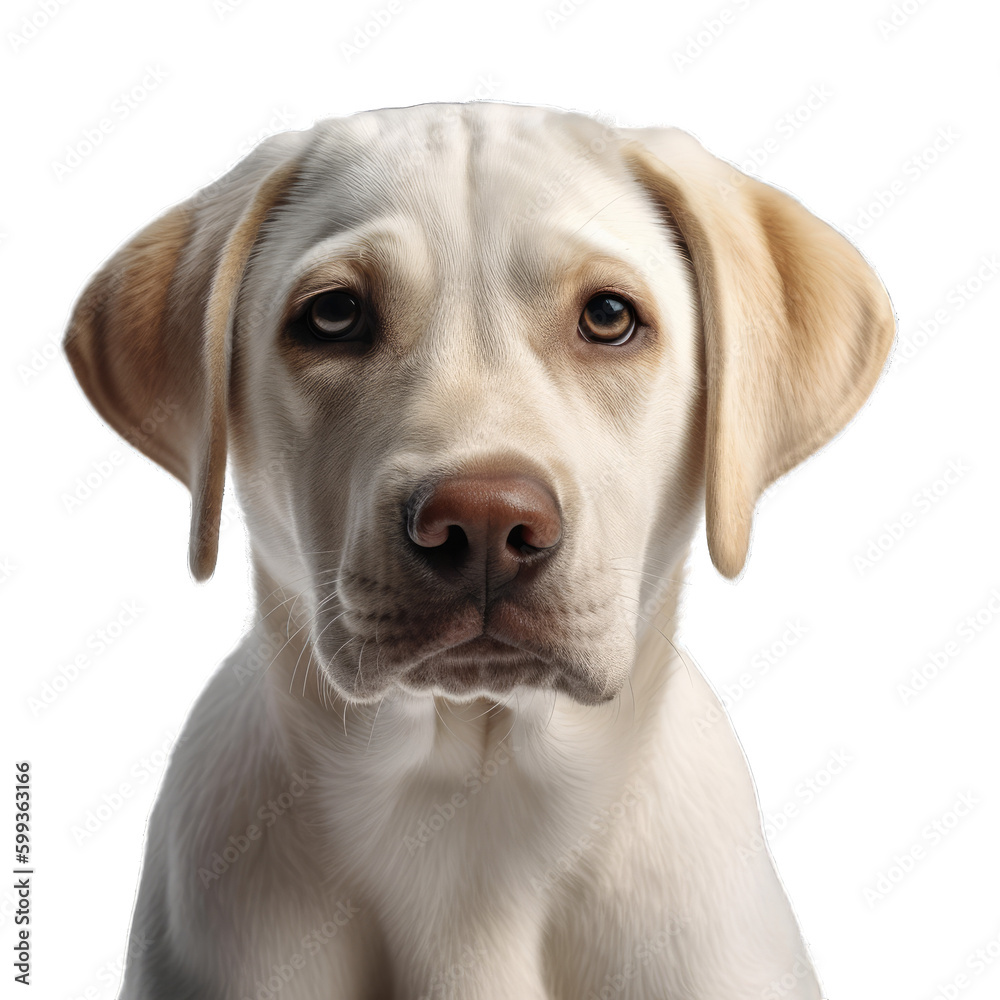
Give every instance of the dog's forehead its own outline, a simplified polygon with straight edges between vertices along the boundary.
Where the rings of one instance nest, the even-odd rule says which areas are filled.
[[[318,123],[301,167],[298,188],[301,210],[328,233],[368,227],[379,218],[411,219],[430,235],[435,246],[455,246],[469,232],[515,252],[521,244],[536,246],[539,234],[586,234],[597,241],[598,249],[625,250],[639,239],[647,241],[658,233],[658,219],[649,197],[625,166],[619,150],[622,137],[612,128],[583,115],[528,106],[476,103],[468,104],[431,104],[375,111]]]

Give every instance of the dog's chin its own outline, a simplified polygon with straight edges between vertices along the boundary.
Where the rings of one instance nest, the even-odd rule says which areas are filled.
[[[340,697],[350,703],[371,703],[379,700],[394,689],[417,695],[439,695],[458,701],[486,698],[503,702],[516,693],[537,690],[560,691],[583,705],[598,705],[616,697],[625,683],[625,675],[619,678],[596,672],[572,656],[546,658],[484,634],[475,637],[406,662],[384,663],[376,670],[354,662],[320,662],[320,668]]]
[[[498,698],[508,697],[517,687],[553,688],[559,671],[551,662],[486,635],[481,635],[436,653],[405,670],[398,677],[398,684],[406,690],[416,692],[430,691],[459,698],[487,695]]]

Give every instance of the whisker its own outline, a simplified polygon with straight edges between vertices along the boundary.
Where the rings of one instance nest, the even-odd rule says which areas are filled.
[[[333,569],[328,571],[317,572],[310,572],[276,587],[258,603],[256,610],[259,612],[265,603],[280,591],[284,591],[293,585],[304,582],[328,586],[331,582],[330,577],[333,573],[335,583],[338,570]],[[287,603],[287,598],[282,604]],[[269,613],[264,618],[268,617]]]
[[[492,701],[484,711],[473,717],[468,721],[476,721],[479,719],[489,715],[498,710],[502,709],[503,706],[501,702],[496,701]]]
[[[304,699],[308,678],[309,670],[312,663],[313,656],[312,655],[312,648],[310,645],[310,654],[306,664],[306,668],[304,674],[302,689],[300,695]],[[297,670],[298,664],[298,658],[294,669]],[[294,676],[294,671],[293,672],[293,678]]]
[[[284,650],[301,631],[309,626],[317,618],[324,608],[322,601],[314,614],[305,622],[289,637],[286,630],[286,640],[279,648],[272,659],[260,673],[258,677],[254,678],[253,684],[256,686],[262,683],[264,677]],[[301,657],[302,653],[309,644],[305,643],[296,660],[295,666],[293,670],[292,681],[298,668],[298,664]],[[326,629],[346,613],[337,616],[323,629],[324,634]]]
[[[290,636],[286,645],[305,628],[312,624],[325,609],[322,602],[308,621],[301,626]],[[309,660],[311,662],[315,645],[307,640],[303,640],[303,646],[297,657],[293,671],[293,677],[297,671],[299,662],[303,653],[307,648],[309,651]],[[324,627],[316,641],[318,641],[334,623],[347,614],[346,610],[336,616]],[[307,662],[306,677],[308,674],[309,662]],[[304,680],[303,691],[304,696],[305,681]]]
[[[661,637],[664,641],[668,643],[678,658],[681,656],[681,652],[675,644],[671,636],[664,632],[650,619],[639,612],[633,610],[632,613],[640,620]],[[672,623],[676,619],[671,619]]]
[[[544,730],[546,733],[554,717],[557,701],[557,699],[554,692],[552,693],[550,714],[545,726]]]
[[[662,582],[666,584],[685,585],[691,585],[691,581],[680,577],[666,576],[662,574],[634,568],[630,567],[612,566],[611,569],[617,572],[640,576],[655,582]]]
[[[375,727],[380,709],[384,700],[384,695],[379,701],[379,702],[374,716],[367,746],[366,747],[366,753],[368,753],[370,749]]]
[[[634,690],[632,683],[631,671],[627,677],[627,681],[630,692],[632,711],[632,726],[634,729],[635,723],[635,718],[636,702]]]
[[[693,682],[690,675],[690,668],[686,660],[681,652],[670,637],[669,637],[657,626],[649,619],[636,610],[632,612],[663,638],[675,653],[677,659],[681,661],[689,682],[693,687]],[[673,671],[669,671],[666,675],[664,679],[672,675]]]
[[[519,712],[520,712],[518,695],[514,691],[515,707],[512,717],[511,725],[510,726],[505,734],[498,743],[497,746],[499,746],[505,742],[512,733],[519,718]]]
[[[355,691],[357,688],[358,682],[361,676],[363,652],[368,640],[366,638],[363,643],[359,653],[358,666],[358,670],[355,679]]]
[[[614,718],[611,724],[612,729],[616,725],[620,716],[621,706],[621,692],[619,691],[615,697],[615,713]]]
[[[433,696],[433,703],[436,715],[444,727],[451,735],[454,739],[467,748],[470,752],[475,753],[477,749],[471,745],[457,735],[446,722],[440,710],[438,696]]]

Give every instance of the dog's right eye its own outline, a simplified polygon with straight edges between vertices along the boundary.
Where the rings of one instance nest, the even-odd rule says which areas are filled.
[[[313,299],[307,306],[304,317],[310,333],[318,339],[338,342],[363,340],[366,330],[365,313],[361,303],[356,296],[346,290],[338,290],[322,294]]]
[[[579,319],[578,330],[581,336],[590,343],[614,346],[622,345],[631,338],[636,328],[636,317],[631,304],[621,296],[605,292],[592,297],[586,304]]]

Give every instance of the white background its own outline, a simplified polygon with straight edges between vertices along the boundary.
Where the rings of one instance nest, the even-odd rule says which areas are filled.
[[[914,357],[902,365],[900,347],[868,406],[839,439],[774,487],[759,508],[749,569],[736,586],[716,575],[698,538],[682,636],[709,677],[726,694],[772,830],[771,846],[830,998],[995,998],[1000,990],[1000,815],[997,652],[1000,648],[997,437],[997,271],[982,263],[1000,251],[997,194],[998,17],[995,5],[952,0],[823,4],[786,0],[677,4],[588,0],[553,17],[557,0],[508,0],[491,6],[448,0],[405,0],[364,50],[343,49],[381,2],[318,3],[192,0],[156,5],[111,1],[6,4],[2,20],[3,201],[0,209],[2,500],[4,831],[12,824],[12,761],[30,758],[34,777],[34,991],[47,999],[113,997],[138,871],[144,827],[169,745],[214,666],[236,641],[250,610],[242,528],[230,517],[215,578],[199,587],[186,574],[188,498],[180,485],[116,438],[86,403],[55,344],[87,276],[132,232],[224,171],[264,134],[370,108],[479,97],[576,109],[628,125],[675,124],[692,131],[712,150],[793,193],[821,217],[850,233],[885,281]],[[949,641],[958,652],[920,694],[904,702],[897,687]],[[131,601],[141,610],[109,647],[94,655],[95,637]],[[33,703],[81,651],[91,662],[43,708]],[[3,956],[13,942],[10,889],[0,889]],[[96,465],[98,487],[70,510],[66,499]],[[84,140],[103,117],[114,126],[89,153]],[[961,622],[979,613],[982,623],[968,642]],[[920,332],[939,309],[944,318],[933,338]],[[905,877],[893,865],[922,848]],[[878,561],[858,562],[883,534]],[[762,674],[760,650],[770,650],[775,665]],[[963,794],[975,807],[953,812]]]

